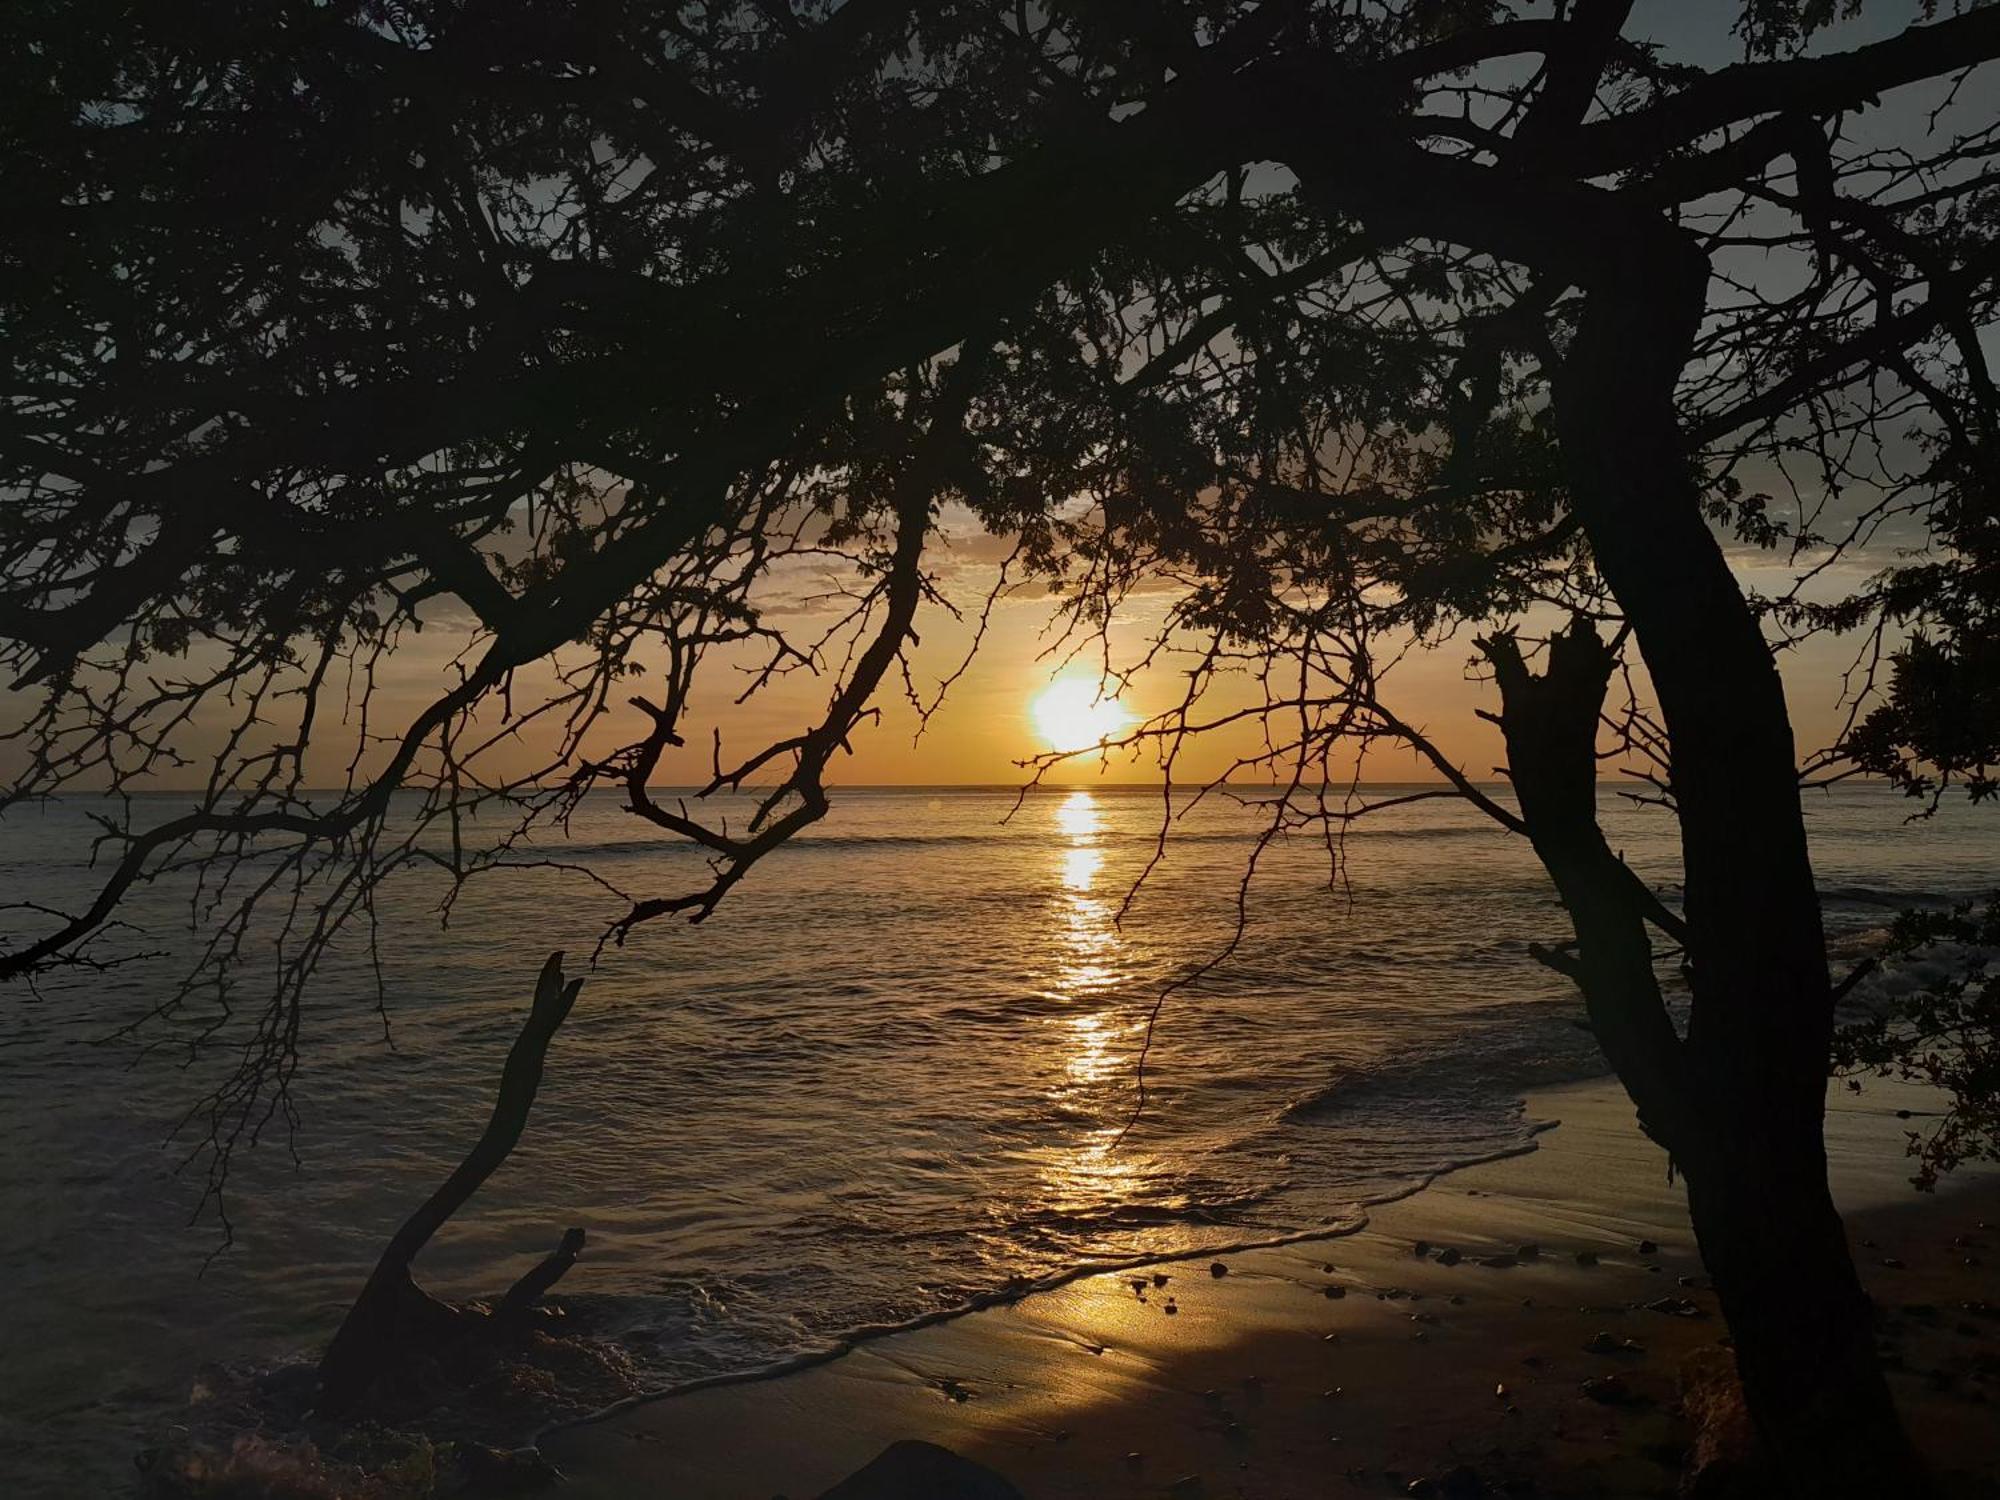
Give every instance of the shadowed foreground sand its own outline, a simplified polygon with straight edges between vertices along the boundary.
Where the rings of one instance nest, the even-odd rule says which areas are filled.
[[[1133,1496],[1286,1497],[1439,1492],[1625,1497],[1674,1493],[1690,1430],[1679,1409],[1678,1376],[1685,1358],[1724,1335],[1686,1225],[1683,1198],[1613,1084],[1590,1084],[1535,1095],[1531,1116],[1561,1121],[1530,1155],[1458,1171],[1411,1198],[1376,1208],[1360,1233],[1226,1255],[1218,1277],[1206,1258],[1088,1277],[1013,1304],[873,1341],[838,1359],[794,1374],[634,1405],[601,1421],[546,1435],[542,1448],[567,1476],[570,1500],[808,1500],[902,1437],[935,1441],[1001,1471],[1032,1500]],[[1896,1106],[1922,1104],[1915,1092],[1884,1086],[1836,1103],[1828,1128],[1837,1187],[1881,1320],[1897,1396],[1955,1495],[2000,1495],[2000,1343],[2000,1174],[1967,1172],[1932,1198],[1909,1189]]]

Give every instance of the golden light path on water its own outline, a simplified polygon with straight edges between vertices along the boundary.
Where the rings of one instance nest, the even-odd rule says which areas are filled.
[[[1060,1201],[1091,1203],[1115,1202],[1136,1186],[1141,1174],[1136,1153],[1126,1146],[1115,1151],[1129,1094],[1117,1077],[1133,1068],[1135,1020],[1120,1014],[1116,1003],[1122,941],[1114,921],[1114,904],[1096,888],[1104,866],[1104,818],[1094,795],[1079,788],[1055,805],[1052,816],[1056,870],[1061,886],[1061,904],[1052,946],[1052,993],[1068,1005],[1053,1024],[1058,1028],[1062,1073],[1052,1092],[1053,1102],[1067,1115],[1088,1123],[1081,1137],[1052,1156],[1045,1173],[1048,1186]]]

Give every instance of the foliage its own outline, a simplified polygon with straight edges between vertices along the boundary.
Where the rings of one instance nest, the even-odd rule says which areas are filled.
[[[2000,891],[1980,905],[1965,903],[1948,909],[1912,910],[1898,915],[1882,956],[1886,961],[1926,961],[1943,972],[1894,997],[1880,1013],[1844,1027],[1835,1038],[1834,1063],[1837,1074],[1892,1076],[1933,1085],[1948,1102],[1936,1126],[1908,1133],[1910,1155],[1917,1161],[1915,1184],[1928,1191],[1941,1176],[1969,1160],[2000,1160],[2000,966]]]
[[[2000,787],[1993,774],[2000,765],[2000,637],[1983,630],[1949,645],[1919,634],[1893,655],[1887,696],[1851,731],[1844,748],[1859,767],[1899,785],[1908,795],[1926,799],[1932,811],[1948,785],[1958,781],[1974,803],[1993,796]]]

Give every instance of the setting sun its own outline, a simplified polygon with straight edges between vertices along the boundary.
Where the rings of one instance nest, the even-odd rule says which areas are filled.
[[[1086,678],[1074,677],[1058,680],[1040,694],[1031,704],[1031,714],[1037,731],[1055,752],[1070,753],[1089,749],[1121,733],[1133,720],[1133,716],[1118,702],[1103,695],[1103,686]]]

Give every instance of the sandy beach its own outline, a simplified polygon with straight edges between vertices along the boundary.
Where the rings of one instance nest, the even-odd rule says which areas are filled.
[[[542,1445],[577,1500],[765,1500],[816,1496],[899,1439],[928,1439],[994,1468],[1034,1500],[1129,1496],[1270,1497],[1395,1493],[1650,1496],[1676,1492],[1693,1429],[1682,1407],[1682,1367],[1726,1336],[1661,1152],[1638,1134],[1623,1094],[1608,1081],[1545,1091],[1527,1101],[1531,1118],[1554,1122],[1531,1153],[1455,1171],[1409,1197],[1370,1208],[1366,1226],[1350,1234],[1084,1277],[1007,1305],[863,1342],[842,1356],[790,1374],[632,1403],[602,1419],[545,1434]],[[1884,1084],[1834,1100],[1828,1131],[1836,1188],[1880,1318],[1893,1385],[1913,1430],[1954,1496],[2000,1494],[2000,1424],[1988,1399],[2000,1391],[2000,1172],[1966,1170],[1930,1197],[1909,1188],[1902,1144],[1925,1100],[1913,1091]]]

